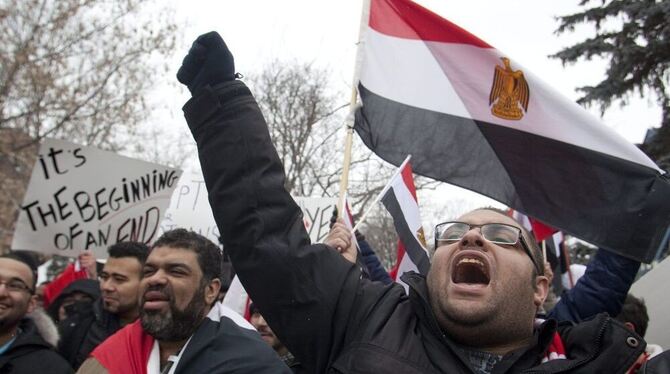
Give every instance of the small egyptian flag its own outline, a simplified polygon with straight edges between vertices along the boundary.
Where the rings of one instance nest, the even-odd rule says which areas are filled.
[[[567,233],[628,257],[648,262],[652,259],[670,222],[670,183],[662,171],[639,149],[602,124],[582,108],[559,94],[510,57],[452,23],[408,0],[371,0],[368,27],[362,38],[362,57],[358,87],[362,105],[356,112],[355,128],[364,143],[380,157],[398,166],[407,154],[412,154],[415,173],[466,188],[490,197]]]
[[[405,272],[414,271],[426,275],[430,266],[429,258],[426,246],[424,231],[422,226],[411,165],[408,157],[380,194],[382,203],[391,215],[399,238],[396,264],[390,272],[390,276],[397,282],[401,282],[407,291],[408,286],[400,279]]]
[[[541,242],[546,240],[558,231],[554,228],[532,217],[527,216],[522,213],[517,211],[513,209],[509,209],[508,212],[510,216],[525,227],[529,232],[533,234],[537,242]]]

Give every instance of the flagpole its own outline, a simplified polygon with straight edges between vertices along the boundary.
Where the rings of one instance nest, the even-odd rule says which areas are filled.
[[[358,92],[357,91],[357,86],[362,57],[361,46],[363,43],[363,37],[364,31],[367,27],[369,19],[370,3],[371,0],[362,0],[361,18],[357,46],[354,73],[352,83],[352,88],[350,100],[350,110],[345,122],[346,132],[342,173],[339,190],[339,197],[337,207],[340,215],[342,217],[345,197],[348,186],[349,173],[351,161],[351,155],[353,139],[354,115],[356,108]]]
[[[375,206],[380,201],[383,196],[388,190],[395,179],[401,172],[405,166],[411,159],[411,155],[408,155],[400,166],[389,180],[388,184],[382,189],[373,202],[368,208],[366,212],[363,215],[358,221],[352,230],[353,233],[367,217]]]
[[[564,258],[564,260],[567,265],[568,281],[569,279],[570,288],[574,287],[575,284],[571,270],[571,267],[569,253],[566,248],[565,244],[565,240],[561,245],[561,253]]]

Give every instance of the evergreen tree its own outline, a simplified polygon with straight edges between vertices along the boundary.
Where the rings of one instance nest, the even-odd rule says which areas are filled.
[[[584,94],[577,102],[584,105],[598,104],[602,113],[616,100],[621,100],[624,106],[632,94],[639,94],[643,97],[652,94],[662,110],[661,122],[653,137],[640,147],[665,170],[670,169],[670,91],[667,87],[670,79],[670,0],[581,0],[580,4],[585,10],[574,14],[559,17],[560,25],[556,33],[572,32],[579,24],[591,24],[596,28],[594,36],[563,49],[552,56],[561,60],[564,65],[576,62],[581,59],[590,60],[597,56],[609,62],[605,78],[594,86],[585,86],[577,89]]]

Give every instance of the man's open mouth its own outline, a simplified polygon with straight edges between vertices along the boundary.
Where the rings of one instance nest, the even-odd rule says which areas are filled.
[[[480,259],[473,256],[462,256],[457,262],[452,271],[452,280],[454,283],[477,284],[488,285],[490,281],[490,275],[487,264]]]

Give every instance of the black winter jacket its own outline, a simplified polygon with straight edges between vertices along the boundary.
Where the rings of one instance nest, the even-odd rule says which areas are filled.
[[[117,316],[104,310],[101,297],[93,303],[76,303],[71,310],[69,308],[69,317],[59,323],[59,330],[61,337],[58,347],[59,352],[70,364],[76,370],[88,357],[91,352],[102,342],[121,328],[120,321]]]
[[[50,373],[57,374],[74,373],[69,364],[41,337],[33,321],[26,317],[21,323],[19,327],[21,331],[17,336],[15,341],[11,344],[7,351],[0,355],[0,373],[25,374]]]
[[[362,279],[359,268],[345,260],[334,250],[323,244],[311,244],[303,225],[301,211],[284,188],[284,173],[264,120],[254,99],[245,85],[237,80],[202,89],[184,107],[185,116],[196,141],[211,205],[223,242],[241,281],[278,337],[311,373],[472,373],[461,349],[441,331],[429,306],[425,278],[417,274],[406,276],[411,291],[407,296],[402,285],[387,285]],[[550,373],[559,372],[582,373],[624,373],[644,351],[645,341],[603,314],[589,321],[578,325],[547,322],[536,333],[532,347],[507,354],[495,368],[494,373]],[[540,364],[541,358],[555,330],[559,331],[568,352],[569,359]]]

